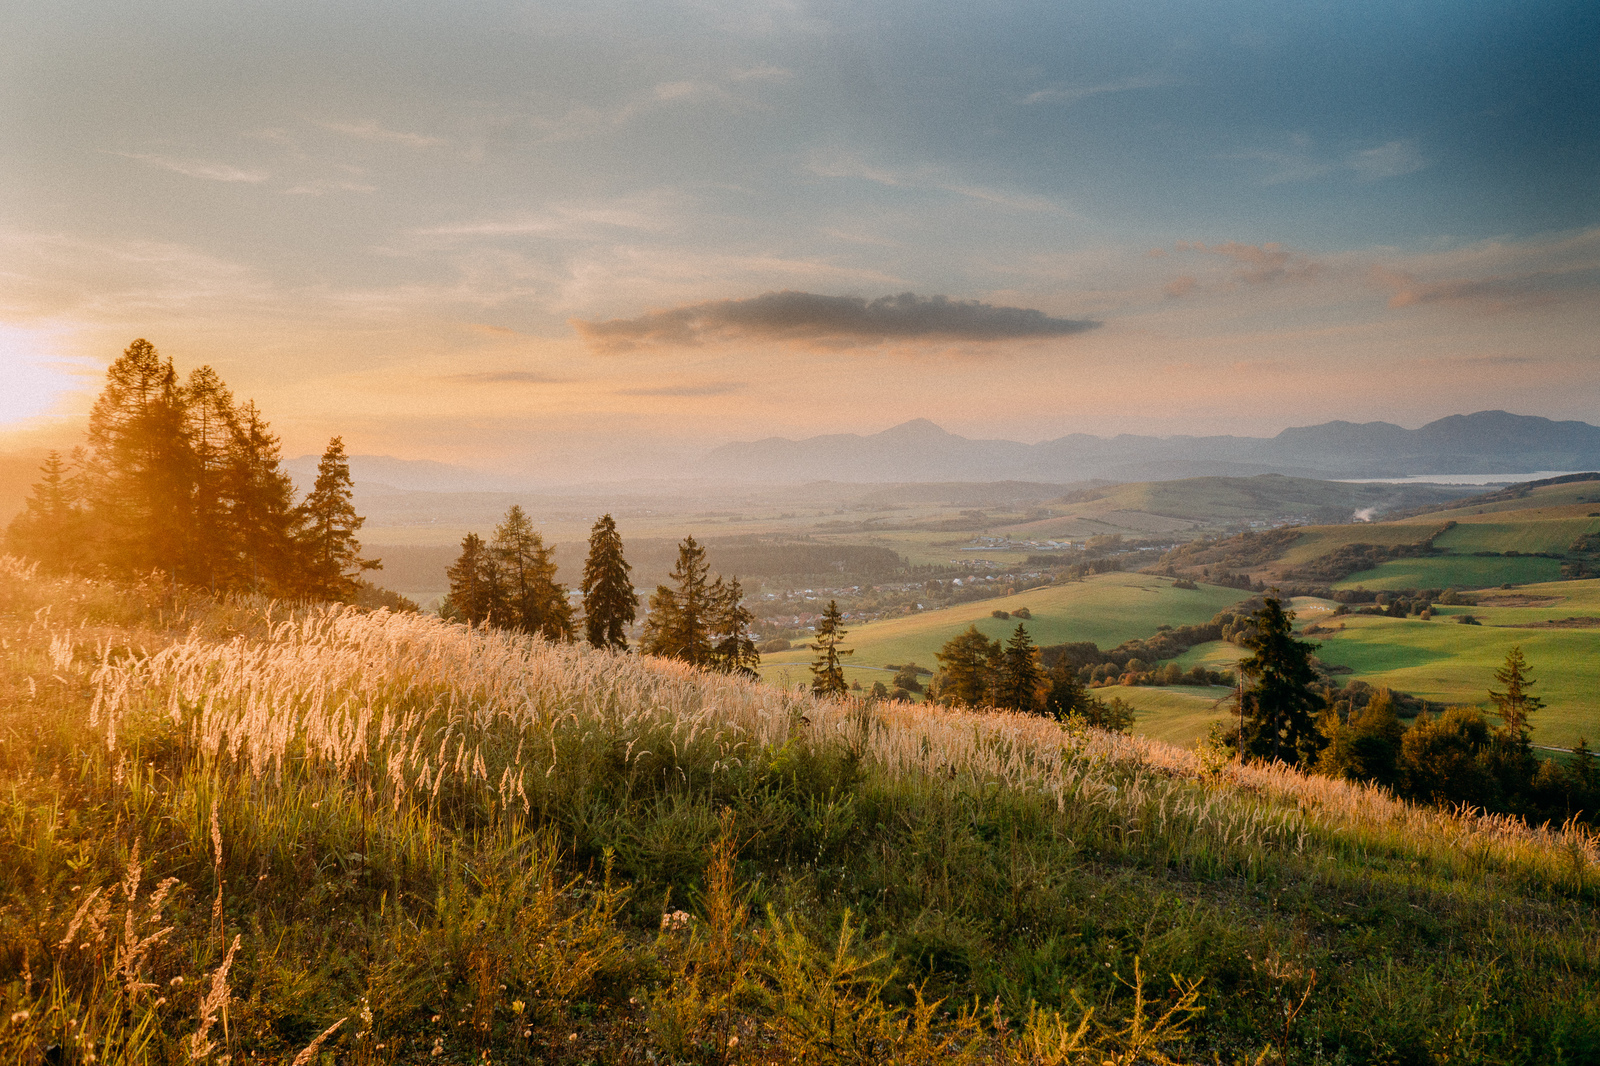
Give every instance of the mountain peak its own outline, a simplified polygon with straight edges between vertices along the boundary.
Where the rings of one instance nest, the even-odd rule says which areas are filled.
[[[875,435],[881,438],[898,439],[905,440],[910,439],[941,440],[951,438],[955,435],[949,433],[927,418],[916,418],[885,430]]]
[[[1555,422],[1539,417],[1488,411],[1443,418],[1414,431],[1383,421],[1360,423],[1340,421],[1286,429],[1273,437],[1152,437],[1121,435],[1108,440],[1079,434],[1033,445],[1008,440],[977,440],[950,433],[927,418],[917,418],[870,435],[838,434],[795,441],[782,438],[724,445],[707,457],[707,468],[716,475],[768,480],[927,481],[1026,479],[1064,483],[1094,478],[1117,481],[1153,480],[1210,475],[1244,476],[1271,472],[1300,477],[1349,478],[1471,473],[1515,475],[1532,471],[1587,470],[1600,466],[1600,428],[1580,422]]]

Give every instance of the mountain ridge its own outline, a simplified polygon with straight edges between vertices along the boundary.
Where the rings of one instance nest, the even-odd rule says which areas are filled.
[[[997,439],[972,439],[951,433],[923,417],[871,434],[827,434],[798,440],[780,437],[726,444],[708,453],[700,468],[709,475],[740,479],[790,481],[818,480],[889,481],[959,480],[1004,477],[1056,481],[1099,479],[1119,481],[1276,473],[1313,479],[1475,474],[1521,475],[1540,471],[1589,469],[1600,465],[1600,428],[1577,420],[1558,421],[1496,410],[1446,416],[1412,430],[1384,421],[1357,423],[1341,420],[1283,430],[1271,437],[1173,435],[1166,437],[1125,434],[1108,437],[1077,433],[1033,444]]]

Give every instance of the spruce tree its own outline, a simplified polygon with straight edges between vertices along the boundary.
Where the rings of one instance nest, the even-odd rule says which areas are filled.
[[[50,451],[40,469],[41,480],[33,485],[31,494],[25,502],[25,510],[12,521],[7,531],[7,544],[12,551],[38,561],[47,569],[60,572],[73,570],[86,561],[85,547],[86,517],[81,507],[82,487],[77,471],[83,460],[82,449],[76,449],[71,462],[63,459],[58,451]]]
[[[736,575],[725,586],[720,577],[712,584],[716,618],[712,657],[713,668],[725,673],[756,677],[760,655],[749,632],[755,618],[743,604],[742,587]]]
[[[528,633],[539,633],[545,628],[548,594],[543,566],[548,560],[542,537],[534,528],[520,505],[513,505],[495,530],[491,544],[492,565],[497,571],[497,585],[505,600],[504,616],[497,614],[493,621],[502,627]]]
[[[973,625],[946,643],[935,655],[942,668],[938,679],[938,698],[942,703],[973,707],[985,705],[992,701],[992,682],[998,669],[1001,652],[1000,644],[990,641]]]
[[[610,647],[627,650],[626,628],[635,621],[638,598],[630,579],[631,565],[624,559],[622,542],[611,514],[604,514],[592,527],[587,558],[581,585],[586,640],[594,647]]]
[[[501,599],[496,568],[490,550],[476,534],[470,532],[462,539],[461,552],[456,561],[447,571],[449,591],[445,607],[440,613],[447,617],[474,625],[489,623],[500,607],[496,601]]]
[[[309,598],[347,601],[355,595],[358,587],[357,575],[364,571],[381,568],[381,561],[360,559],[360,545],[355,535],[364,522],[353,506],[353,483],[341,437],[335,436],[321,458],[313,489],[299,509],[304,522],[304,573],[302,590]]]
[[[1294,638],[1292,630],[1293,614],[1285,612],[1278,596],[1266,596],[1262,607],[1251,616],[1252,629],[1240,642],[1255,654],[1239,663],[1239,671],[1253,683],[1250,689],[1242,692],[1243,712],[1248,721],[1242,747],[1249,755],[1308,766],[1315,758],[1320,747],[1316,721],[1326,702],[1314,687],[1318,679],[1310,661],[1315,645]]]
[[[847,633],[842,627],[842,617],[835,600],[830,600],[815,630],[816,641],[808,647],[817,654],[811,666],[813,678],[811,689],[815,696],[840,696],[848,693],[848,686],[844,677],[840,659],[853,654],[853,649],[844,649],[839,646]]]
[[[232,560],[239,554],[229,513],[237,503],[230,491],[230,461],[238,426],[232,395],[210,365],[192,371],[182,391],[186,440],[192,456],[192,507],[187,538],[188,568],[193,580],[216,589],[219,585],[226,586],[234,568]]]
[[[1038,651],[1023,624],[1019,623],[1006,645],[1001,656],[1000,667],[995,687],[995,706],[1005,709],[1033,713],[1040,709],[1043,674]]]
[[[294,503],[294,483],[281,465],[280,443],[251,401],[236,411],[226,470],[227,492],[231,505],[227,516],[234,553],[229,586],[273,596],[292,595],[297,581],[299,539],[301,516]]]
[[[1538,683],[1529,674],[1529,668],[1519,644],[1514,645],[1507,654],[1503,667],[1495,672],[1494,679],[1505,687],[1505,692],[1489,691],[1489,695],[1502,722],[1505,735],[1520,745],[1527,746],[1531,731],[1529,716],[1543,708],[1544,702],[1541,698],[1528,694],[1527,690]]]
[[[1047,687],[1044,702],[1044,713],[1059,720],[1063,720],[1082,711],[1088,697],[1075,669],[1064,654],[1046,674]]]
[[[184,395],[170,359],[164,359],[148,341],[138,338],[107,370],[107,384],[90,411],[88,434],[90,457],[87,471],[88,495],[93,522],[100,539],[98,556],[113,569],[138,573],[159,569],[177,579],[190,579],[187,563],[192,499],[194,456],[186,436]]]
[[[680,543],[678,559],[670,575],[677,588],[659,586],[651,599],[642,648],[644,653],[677,659],[702,668],[711,662],[712,654],[710,627],[715,618],[704,548],[691,536]]]

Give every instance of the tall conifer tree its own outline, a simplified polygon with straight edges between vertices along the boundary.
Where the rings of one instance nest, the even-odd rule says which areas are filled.
[[[678,560],[670,575],[677,588],[659,586],[651,598],[642,649],[647,654],[679,659],[696,666],[707,666],[712,658],[710,627],[715,618],[704,548],[691,536],[680,543]]]
[[[495,565],[490,550],[476,534],[470,532],[462,539],[461,552],[456,561],[446,572],[449,583],[448,616],[473,625],[482,625],[491,621],[499,608],[496,600],[501,599]]]
[[[1064,719],[1081,710],[1088,698],[1076,670],[1064,654],[1046,674],[1047,687],[1044,702],[1044,713],[1058,719]]]
[[[1503,666],[1493,674],[1495,680],[1505,687],[1505,692],[1490,690],[1489,696],[1502,720],[1504,734],[1520,745],[1527,745],[1531,730],[1529,720],[1531,714],[1543,708],[1545,702],[1539,697],[1533,696],[1526,691],[1537,683],[1530,673],[1524,654],[1519,645],[1514,645],[1507,654]]]
[[[1000,644],[991,641],[973,625],[946,643],[935,655],[942,668],[937,678],[939,702],[961,706],[981,706],[993,701],[992,684],[998,671],[1001,653]]]
[[[541,610],[544,600],[539,589],[539,554],[543,548],[542,537],[533,527],[520,505],[512,505],[500,525],[496,527],[491,544],[493,564],[498,571],[507,609],[504,617],[494,618],[496,624],[529,633],[539,632],[541,624]]]
[[[720,577],[713,583],[713,600],[716,606],[716,620],[713,637],[712,662],[714,668],[722,672],[754,677],[761,657],[749,632],[755,617],[743,603],[743,593],[741,584],[736,575],[725,586]]]
[[[88,493],[94,522],[103,539],[99,555],[115,569],[137,572],[159,569],[178,579],[192,579],[187,564],[195,459],[186,436],[184,398],[175,369],[147,340],[137,339],[107,370],[107,384],[90,411],[88,438],[91,455],[88,471]]]
[[[300,508],[304,521],[305,572],[304,591],[315,599],[348,600],[354,596],[358,586],[357,575],[364,571],[381,568],[381,561],[362,559],[356,533],[364,522],[352,506],[353,484],[341,436],[334,436],[320,460],[317,477],[312,490]]]
[[[86,517],[81,506],[82,486],[78,472],[83,460],[82,449],[75,449],[72,460],[64,460],[58,451],[50,451],[40,469],[41,480],[33,485],[24,510],[10,524],[7,535],[8,545],[12,551],[39,561],[48,569],[58,571],[72,570],[86,561]]]
[[[638,598],[630,579],[631,565],[624,560],[622,542],[611,514],[604,514],[593,526],[581,586],[583,602],[585,637],[592,646],[627,650],[626,628],[635,621]]]
[[[282,466],[279,441],[251,401],[236,411],[227,465],[227,491],[231,504],[228,520],[234,552],[231,586],[274,596],[292,595],[297,582],[298,536],[302,517],[294,505],[294,484]]]
[[[996,679],[995,704],[1001,708],[1034,714],[1041,707],[1044,684],[1043,670],[1039,660],[1039,653],[1023,624],[1019,623],[1001,655],[1000,670]]]
[[[848,688],[840,660],[853,654],[853,650],[839,647],[847,632],[842,627],[842,616],[835,601],[831,599],[815,629],[816,640],[808,646],[817,654],[811,666],[813,678],[812,693],[821,696],[839,696],[847,694]]]
[[[573,635],[572,611],[565,586],[556,581],[557,568],[553,559],[552,546],[547,546],[519,505],[513,505],[493,537],[492,554],[500,591],[505,601],[505,610],[494,618],[495,624],[529,633],[536,633],[552,641],[570,641]]]
[[[231,393],[210,366],[202,366],[191,372],[182,391],[185,435],[192,456],[191,475],[193,479],[191,523],[186,539],[190,573],[194,581],[214,588],[227,585],[239,547],[234,541],[230,512],[237,503],[230,491],[230,461],[238,426]]]
[[[1242,746],[1249,755],[1302,765],[1311,763],[1321,744],[1315,721],[1326,703],[1314,687],[1318,679],[1310,661],[1315,645],[1293,638],[1291,613],[1285,611],[1279,598],[1270,594],[1251,618],[1253,629],[1240,642],[1255,654],[1239,663],[1239,671],[1253,683],[1250,689],[1241,692],[1242,715],[1248,720]]]

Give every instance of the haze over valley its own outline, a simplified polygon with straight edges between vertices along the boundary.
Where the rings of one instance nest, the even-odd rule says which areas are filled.
[[[929,1066],[1600,1064],[1600,6],[1589,0],[998,2],[870,0],[242,0],[7,5],[0,54],[0,1062],[50,1066]]]

